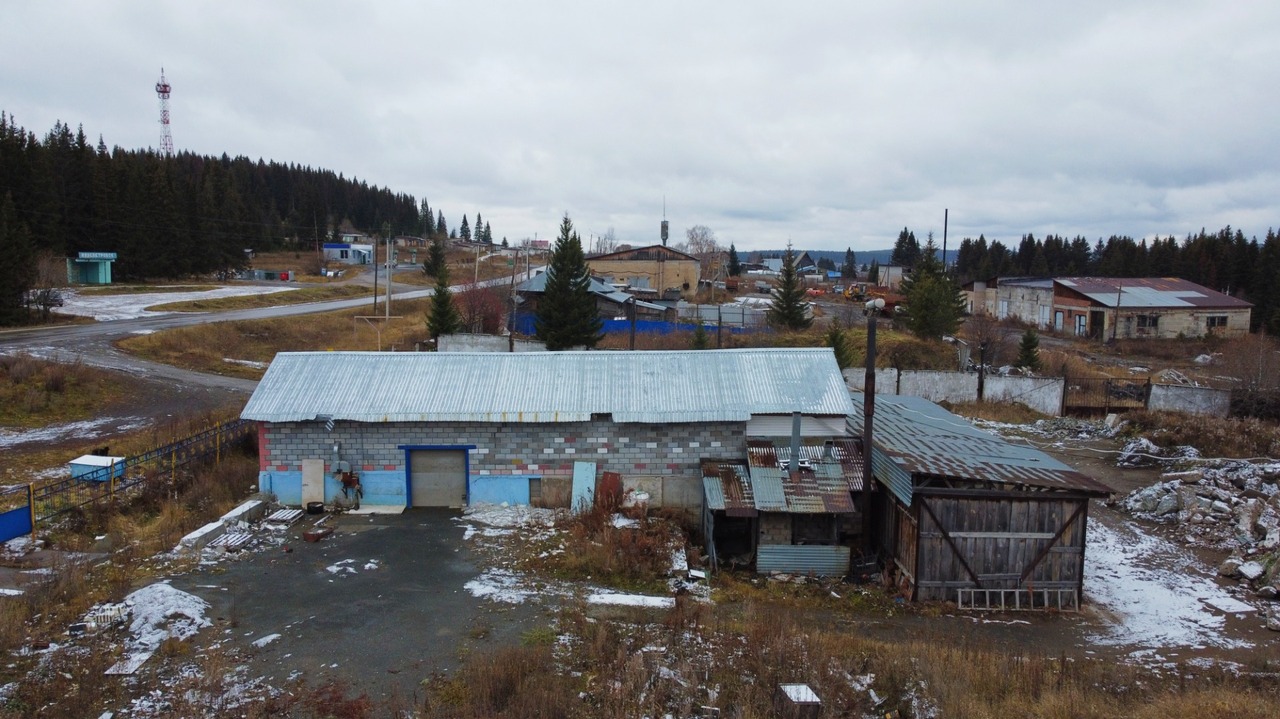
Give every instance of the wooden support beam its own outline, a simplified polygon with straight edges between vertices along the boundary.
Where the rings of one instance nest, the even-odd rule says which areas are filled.
[[[1046,544],[1024,570],[1021,575],[1019,583],[1025,582],[1030,575],[1072,524],[1083,514],[1088,505],[1088,500],[1081,500],[1075,511],[1063,524],[1053,536],[1051,540]]]
[[[982,582],[974,571],[970,567],[963,555],[947,530],[938,519],[926,499],[921,497],[921,505],[938,528],[942,536],[974,583],[979,588],[983,587]]]

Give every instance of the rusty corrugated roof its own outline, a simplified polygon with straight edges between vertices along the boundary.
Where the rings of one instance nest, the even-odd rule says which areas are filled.
[[[701,464],[706,501],[709,509],[717,511],[724,511],[730,516],[755,516],[757,511],[746,464],[739,462],[704,459]]]
[[[1180,278],[1113,278],[1081,277],[1077,278],[1055,278],[1055,283],[1079,293],[1102,306],[1136,309],[1193,308],[1219,309],[1246,308],[1253,307],[1250,303]]]
[[[791,453],[789,445],[763,440],[748,440],[748,460],[751,484],[759,510],[798,513],[850,513],[856,511],[850,494],[862,490],[861,456],[853,440],[842,439],[826,444],[803,444],[800,449],[800,471],[793,474],[780,465],[790,463]]]

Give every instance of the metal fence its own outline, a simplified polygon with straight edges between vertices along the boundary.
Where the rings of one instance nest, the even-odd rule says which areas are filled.
[[[1134,409],[1145,409],[1150,390],[1151,383],[1149,378],[1134,380],[1115,378],[1089,378],[1069,377],[1064,380],[1064,393],[1063,406],[1064,414],[1103,414]]]
[[[30,533],[42,522],[46,522],[64,513],[103,501],[109,501],[145,487],[150,482],[162,481],[167,474],[171,479],[178,469],[196,461],[212,458],[219,462],[223,451],[244,440],[254,432],[255,423],[238,419],[223,423],[189,436],[80,476],[42,484],[11,488],[0,495],[0,502],[9,507],[0,517],[0,542]]]

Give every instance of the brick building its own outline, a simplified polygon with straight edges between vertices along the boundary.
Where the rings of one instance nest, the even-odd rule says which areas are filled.
[[[624,488],[647,492],[653,505],[701,509],[703,498],[701,459],[747,456],[747,438],[788,436],[794,411],[801,414],[801,434],[808,443],[843,437],[851,402],[831,349],[747,349],[716,351],[504,353],[396,353],[318,352],[278,354],[241,415],[259,422],[260,488],[288,504],[334,500],[342,492],[341,473],[357,473],[367,506],[459,506],[479,500],[568,506],[575,469],[620,474]]]

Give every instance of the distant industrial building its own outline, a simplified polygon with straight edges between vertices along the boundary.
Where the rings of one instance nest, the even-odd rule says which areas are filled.
[[[1252,304],[1179,278],[1084,278],[999,278],[968,283],[965,287],[970,313],[985,313],[1000,319],[1012,318],[1045,329],[1104,340],[1110,339],[1198,337],[1206,335],[1239,336],[1249,332]]]

